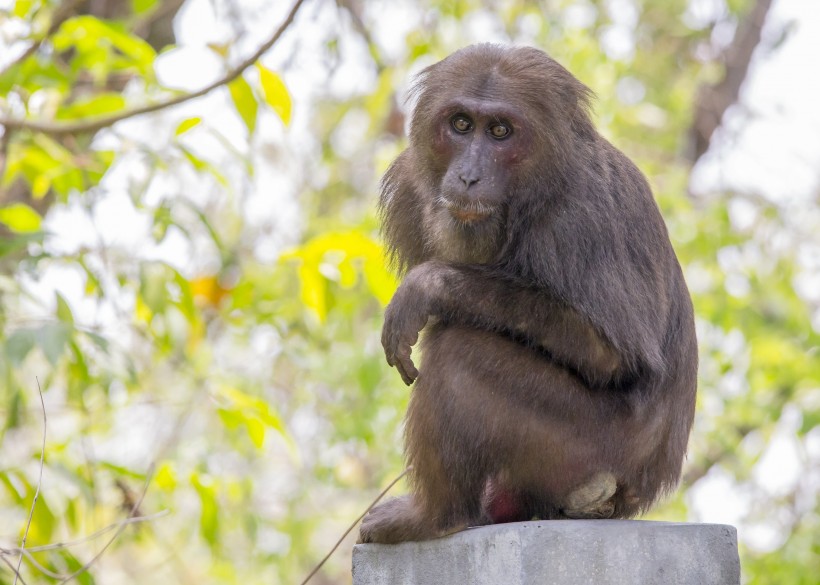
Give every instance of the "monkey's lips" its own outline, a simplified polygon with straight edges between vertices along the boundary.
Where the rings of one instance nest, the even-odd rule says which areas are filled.
[[[452,217],[463,223],[472,223],[484,220],[490,216],[491,214],[489,210],[480,210],[449,207],[448,210]]]

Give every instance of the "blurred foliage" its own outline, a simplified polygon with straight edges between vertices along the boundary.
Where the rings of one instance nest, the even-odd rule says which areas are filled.
[[[481,35],[543,47],[597,92],[598,126],[650,177],[694,295],[702,350],[699,408],[682,491],[651,517],[669,520],[694,519],[691,494],[706,482],[726,480],[745,502],[740,533],[745,581],[757,584],[813,583],[820,571],[818,477],[806,445],[820,438],[820,371],[817,303],[799,295],[794,283],[808,274],[800,254],[817,253],[820,220],[810,205],[733,192],[688,196],[687,134],[699,85],[719,78],[723,70],[714,28],[732,26],[750,2],[733,0],[703,22],[691,19],[687,0],[424,0],[395,7],[372,1],[310,3],[279,51],[205,99],[96,132],[6,131],[0,154],[0,539],[4,548],[19,545],[37,484],[43,420],[36,388],[42,387],[48,413],[44,477],[28,535],[28,547],[77,540],[131,516],[169,513],[68,547],[44,547],[22,562],[28,582],[52,582],[83,567],[116,535],[113,544],[77,582],[297,583],[382,487],[401,471],[401,419],[409,393],[384,362],[379,341],[381,314],[397,283],[384,264],[372,210],[379,176],[403,146],[403,88],[412,73]],[[115,20],[77,13],[51,28],[64,4],[49,0],[18,0],[0,12],[0,32],[20,53],[34,42],[35,52],[0,63],[0,116],[58,123],[83,123],[180,95],[158,76],[158,65],[174,48],[158,50],[139,35],[146,21],[162,17],[163,1],[136,0]],[[212,7],[236,28],[231,41],[200,49],[228,66],[252,52],[242,36],[258,22],[274,22],[257,6],[240,15],[216,1]],[[776,490],[760,479],[760,463],[776,437],[796,447],[803,465],[795,480]],[[316,578],[316,583],[348,583],[349,543]],[[397,20],[398,52],[377,33],[387,13]],[[324,76],[313,93],[304,89],[311,66]],[[116,233],[142,225],[135,241]],[[13,582],[13,575],[1,568],[0,585]]]

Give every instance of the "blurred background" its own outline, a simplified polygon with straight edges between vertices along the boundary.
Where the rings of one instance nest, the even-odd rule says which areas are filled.
[[[169,583],[298,583],[383,487],[402,471],[401,421],[410,391],[384,361],[379,339],[383,308],[397,284],[384,262],[374,212],[379,177],[405,144],[408,87],[414,73],[468,43],[490,41],[542,47],[596,92],[596,121],[602,133],[637,163],[653,186],[694,298],[701,358],[698,409],[681,489],[648,519],[730,523],[738,526],[744,583],[817,585],[820,567],[820,145],[820,3],[813,0],[304,0],[0,0],[0,562],[0,584],[14,584],[21,538],[33,549],[19,568],[26,583],[55,583],[69,577],[82,584]],[[348,584],[352,535],[312,582]]]

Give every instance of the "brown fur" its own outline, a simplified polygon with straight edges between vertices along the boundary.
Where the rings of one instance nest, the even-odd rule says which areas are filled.
[[[462,50],[422,72],[417,81],[409,145],[384,176],[380,203],[384,233],[391,257],[405,277],[386,313],[383,340],[388,360],[408,383],[416,380],[406,421],[406,457],[412,466],[410,495],[379,505],[363,522],[360,541],[395,542],[435,537],[467,526],[499,521],[570,517],[631,517],[646,509],[677,484],[693,418],[696,386],[697,353],[691,302],[665,227],[646,181],[633,163],[595,131],[588,114],[590,91],[546,54],[535,49],[477,45]],[[410,349],[424,328],[420,374],[410,360]],[[513,132],[503,140],[491,140],[485,128],[504,122]],[[455,132],[452,120],[462,115],[475,124],[474,132]]]

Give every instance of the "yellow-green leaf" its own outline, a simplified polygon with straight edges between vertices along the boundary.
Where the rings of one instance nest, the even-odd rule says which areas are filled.
[[[64,297],[59,292],[55,292],[57,305],[56,312],[58,319],[63,322],[68,324],[73,325],[74,321],[73,314],[70,307]]]
[[[175,470],[171,463],[165,462],[159,467],[155,476],[154,481],[159,488],[165,491],[173,492],[177,485],[177,479]]]
[[[289,125],[291,119],[292,101],[286,86],[278,74],[257,63],[256,65],[259,72],[261,84],[266,102],[275,111],[286,126]]]
[[[207,543],[212,546],[216,546],[219,530],[219,516],[216,492],[216,489],[207,478],[202,477],[196,473],[191,474],[191,482],[198,494],[200,499],[200,532]]]
[[[255,129],[258,107],[257,101],[250,86],[244,78],[239,77],[228,85],[231,97],[240,116],[248,129],[249,133],[252,135]]]
[[[18,233],[30,233],[39,231],[41,224],[41,217],[33,208],[21,203],[16,203],[0,209],[0,223],[4,224],[11,230]]]
[[[176,137],[184,133],[193,128],[201,123],[202,119],[201,117],[194,117],[183,120],[177,127],[175,133]]]
[[[48,175],[40,174],[35,177],[31,184],[31,192],[34,199],[41,199],[47,195],[52,183],[51,179]]]
[[[124,109],[126,104],[125,98],[121,94],[115,93],[105,93],[86,99],[81,99],[63,107],[59,108],[56,115],[57,119],[77,119],[90,118],[120,111]]]
[[[31,10],[34,4],[33,0],[16,0],[13,11],[13,15],[18,18],[25,18]]]
[[[257,449],[261,449],[264,445],[265,431],[265,426],[263,422],[258,419],[250,417],[246,417],[245,424],[249,436],[252,442]]]
[[[56,523],[56,519],[45,499],[42,493],[41,493],[33,510],[33,516],[28,531],[27,544],[31,546],[45,545],[51,542]],[[35,490],[31,490],[31,499]]]
[[[140,15],[149,11],[153,9],[157,4],[158,0],[131,0],[132,8],[135,14]]]

